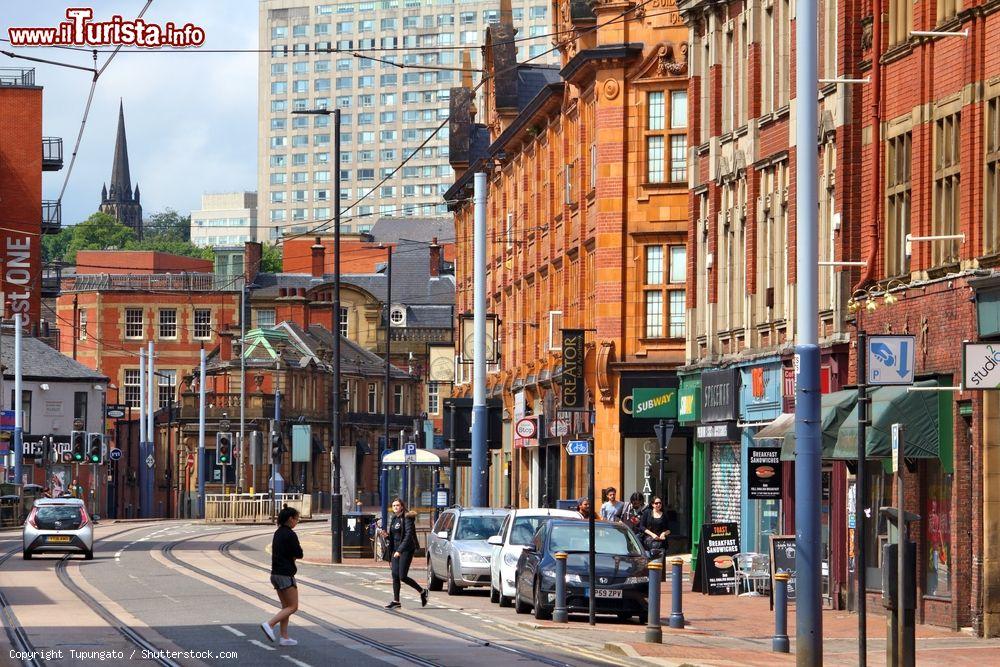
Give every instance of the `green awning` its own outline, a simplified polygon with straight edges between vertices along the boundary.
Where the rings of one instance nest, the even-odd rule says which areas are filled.
[[[843,390],[822,395],[821,400],[821,413],[822,459],[831,458],[842,425],[856,407],[857,395],[857,390]],[[784,436],[781,460],[794,460],[795,445],[794,420],[789,431]]]
[[[907,391],[907,386],[884,386],[870,390],[871,406],[871,423],[866,432],[866,451],[869,458],[888,458],[891,454],[891,428],[893,423],[902,423],[906,426],[904,455],[908,458],[938,458],[940,445],[939,420],[939,391]],[[840,428],[832,454],[829,458],[845,460],[857,458],[858,432],[858,417],[856,406]],[[916,387],[935,387],[940,385],[936,379],[914,383]]]

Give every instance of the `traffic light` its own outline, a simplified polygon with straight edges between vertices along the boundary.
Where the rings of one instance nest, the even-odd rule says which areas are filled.
[[[227,465],[231,463],[232,459],[232,433],[226,432],[221,433],[217,433],[216,442],[216,464],[221,465]]]
[[[272,460],[280,458],[284,450],[283,442],[280,433],[276,431],[272,431],[270,436],[271,442],[271,456]]]
[[[73,431],[71,434],[71,440],[72,462],[82,462],[85,460],[86,452],[86,433],[82,431]]]
[[[88,447],[87,448],[87,462],[95,464],[99,464],[103,463],[103,436],[99,433],[89,433],[87,436]]]

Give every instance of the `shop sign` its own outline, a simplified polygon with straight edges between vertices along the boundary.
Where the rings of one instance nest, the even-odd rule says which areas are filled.
[[[981,390],[994,389],[1000,389],[1000,343],[977,343],[965,342],[963,346],[962,364],[963,370],[963,385],[965,389]]]
[[[735,422],[724,422],[712,424],[699,424],[696,429],[696,436],[698,440],[705,442],[738,442],[740,439],[740,432]]]
[[[677,388],[638,388],[633,391],[632,398],[633,418],[645,418],[676,419],[678,414],[677,405]]]
[[[533,418],[523,418],[516,423],[515,428],[515,432],[518,437],[524,439],[533,439],[537,437],[537,421]]]
[[[561,395],[561,411],[588,411],[584,374],[585,332],[579,329],[562,329],[562,351],[563,371],[561,379],[562,390]]]
[[[770,535],[770,560],[771,590],[774,590],[774,575],[778,573],[786,573],[790,575],[787,585],[787,596],[789,600],[795,600],[796,584],[796,537],[792,535]]]
[[[735,574],[734,557],[740,550],[738,525],[734,523],[707,523],[702,525],[702,535],[699,550],[699,560],[698,567],[700,571],[702,592],[711,595],[733,595],[737,585]]]
[[[555,437],[562,437],[568,435],[570,428],[568,419],[558,418],[553,420],[548,429],[550,436]]]
[[[748,499],[781,499],[782,483],[781,464],[780,457],[781,449],[773,447],[748,447],[747,451],[748,455],[747,476]]]
[[[794,369],[790,367],[782,367],[782,412],[789,413],[793,413],[795,404],[795,392],[796,386]]]
[[[700,417],[700,380],[691,380],[682,380],[678,397],[678,420],[683,423],[688,423],[698,421]]]
[[[619,385],[619,430],[622,435],[628,437],[651,437],[653,433],[650,419],[662,418],[676,419],[677,394],[679,387],[679,381],[676,375],[659,373],[635,373],[622,375]],[[646,402],[660,396],[653,406],[645,406],[645,414],[636,414],[636,396]],[[668,403],[664,404],[662,396],[669,391],[672,395]],[[661,418],[659,412],[665,410],[664,405],[668,405],[670,412]],[[652,408],[657,411],[651,414],[647,411]]]
[[[701,378],[702,382],[701,405],[701,418],[703,422],[719,422],[737,419],[737,390],[739,374],[738,369],[724,369],[720,370],[703,371]]]

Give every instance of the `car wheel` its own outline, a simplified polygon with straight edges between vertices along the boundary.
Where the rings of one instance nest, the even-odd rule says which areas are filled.
[[[543,602],[542,595],[543,595],[537,581],[533,589],[533,595],[534,617],[538,620],[549,620],[551,617],[551,611],[546,608]]]
[[[491,585],[490,590],[490,603],[498,603],[500,599],[500,595],[498,591]]]
[[[84,554],[85,559],[88,560],[93,560],[94,556],[93,550],[87,550]]]
[[[452,562],[449,560],[447,564],[447,593],[452,596],[461,594],[462,590],[455,581],[452,566]]]
[[[427,586],[430,591],[441,591],[443,587],[443,581],[435,576],[430,558],[428,556],[427,563]]]
[[[516,588],[513,602],[516,614],[528,614],[531,609],[531,605],[522,601],[522,599]]]
[[[512,606],[513,600],[511,597],[503,595],[502,593],[499,593],[498,598],[498,602],[499,606],[504,608]]]
[[[31,560],[33,556],[33,554],[28,550],[23,550],[22,555],[24,560]]]
[[[648,625],[648,611],[644,609],[638,616],[639,624],[644,625]]]

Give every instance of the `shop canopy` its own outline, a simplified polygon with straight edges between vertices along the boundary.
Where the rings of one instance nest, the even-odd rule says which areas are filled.
[[[417,448],[411,465],[441,465],[443,457],[436,453],[440,450],[434,450]],[[392,466],[401,466],[407,464],[404,449],[398,449],[387,453],[382,459],[383,465]]]
[[[870,425],[866,432],[866,451],[869,458],[887,458],[891,456],[891,429],[893,423],[905,424],[905,441],[904,456],[908,458],[939,458],[940,442],[939,413],[939,391],[907,391],[907,386],[884,386],[868,390],[871,401]],[[832,453],[828,458],[844,460],[857,459],[858,431],[858,417],[856,407],[841,426]],[[915,387],[939,387],[937,380],[916,382]]]
[[[857,392],[853,390],[845,390],[822,395],[820,416],[822,443],[822,458],[830,458],[836,442],[841,425],[856,406]],[[782,441],[782,460],[794,460],[795,444],[795,414],[785,413],[755,435],[754,440],[767,440],[778,439]]]

